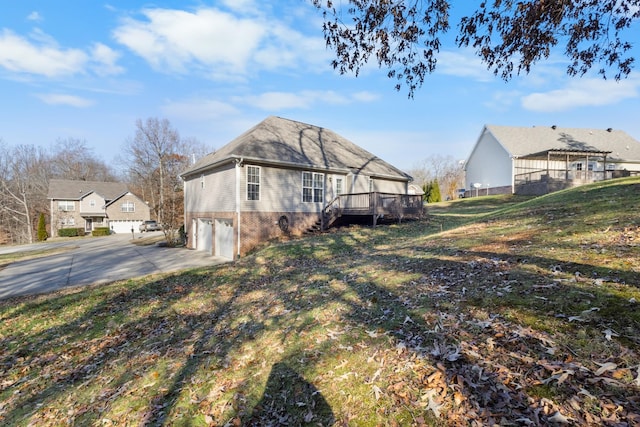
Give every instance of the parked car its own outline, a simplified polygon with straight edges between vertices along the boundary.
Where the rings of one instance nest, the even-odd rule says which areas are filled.
[[[154,220],[147,220],[140,224],[139,229],[140,232],[151,231],[161,231],[162,227]]]

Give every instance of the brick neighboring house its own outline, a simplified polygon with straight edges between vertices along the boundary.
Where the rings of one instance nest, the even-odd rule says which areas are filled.
[[[202,158],[181,175],[184,181],[185,224],[189,247],[231,259],[245,254],[260,243],[285,234],[299,235],[315,226],[322,229],[328,228],[336,221],[359,215],[374,223],[382,216],[401,218],[409,215],[422,213],[421,195],[410,194],[409,188],[410,176],[329,129],[273,116],[264,120],[217,151]]]
[[[51,235],[57,236],[59,228],[84,228],[85,232],[89,233],[97,227],[109,227],[114,233],[130,233],[132,228],[137,231],[140,223],[150,219],[150,208],[144,201],[129,191],[126,184],[114,182],[84,181],[54,179],[49,182],[48,198],[50,202],[51,222]]]

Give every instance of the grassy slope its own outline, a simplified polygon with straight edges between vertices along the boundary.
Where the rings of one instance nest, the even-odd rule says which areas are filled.
[[[566,420],[579,424],[640,423],[640,310],[640,216],[640,179],[625,179],[566,191],[539,198],[482,197],[431,206],[429,220],[375,228],[354,227],[315,237],[275,244],[234,264],[0,302],[0,423],[4,425],[56,425],[67,422],[79,425],[282,425],[424,425],[483,425],[502,422],[533,425]]]

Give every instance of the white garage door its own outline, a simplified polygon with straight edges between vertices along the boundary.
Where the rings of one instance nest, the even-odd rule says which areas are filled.
[[[139,233],[139,225],[143,222],[140,220],[136,220],[132,221],[126,220],[109,220],[109,226],[114,232],[118,234],[123,233],[127,233],[131,234],[131,229],[134,229],[135,233]]]
[[[198,219],[198,225],[197,250],[205,251],[211,254],[213,245],[213,232],[212,221],[208,219]]]
[[[233,259],[233,255],[234,235],[232,221],[230,220],[223,220],[217,219],[215,222],[215,255],[229,259]]]

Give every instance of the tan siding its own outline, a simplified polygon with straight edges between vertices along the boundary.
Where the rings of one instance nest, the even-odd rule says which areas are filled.
[[[106,203],[103,197],[95,193],[92,193],[87,196],[78,202],[80,212],[85,213],[92,214],[90,213],[100,214],[104,213],[104,207]],[[91,204],[92,199],[95,203],[92,208]]]
[[[384,193],[403,194],[407,194],[407,183],[405,182],[394,181],[379,179],[374,179],[373,191],[378,192]]]
[[[111,220],[118,220],[141,221],[150,219],[150,208],[146,203],[130,192],[129,194],[125,195],[107,207],[107,217]],[[133,202],[135,211],[133,212],[122,212],[121,206],[125,202]]]
[[[289,212],[316,213],[321,211],[326,203],[302,203],[302,170],[276,168],[264,166],[260,166],[261,172],[260,197],[260,201],[247,200],[246,175],[245,167],[242,174],[242,185],[241,189],[242,195],[242,210],[250,212]],[[327,174],[325,174],[325,179],[324,183],[325,191],[325,202],[327,197],[326,192],[329,183]]]
[[[191,213],[196,212],[235,212],[235,168],[232,163],[212,172],[207,172],[204,176],[204,188],[202,185],[202,177],[199,175],[190,177],[185,183],[185,195],[189,195],[185,201],[185,212]]]
[[[361,175],[352,175],[350,184],[350,188],[348,188],[347,193],[357,194],[358,193],[369,193],[369,176]]]

